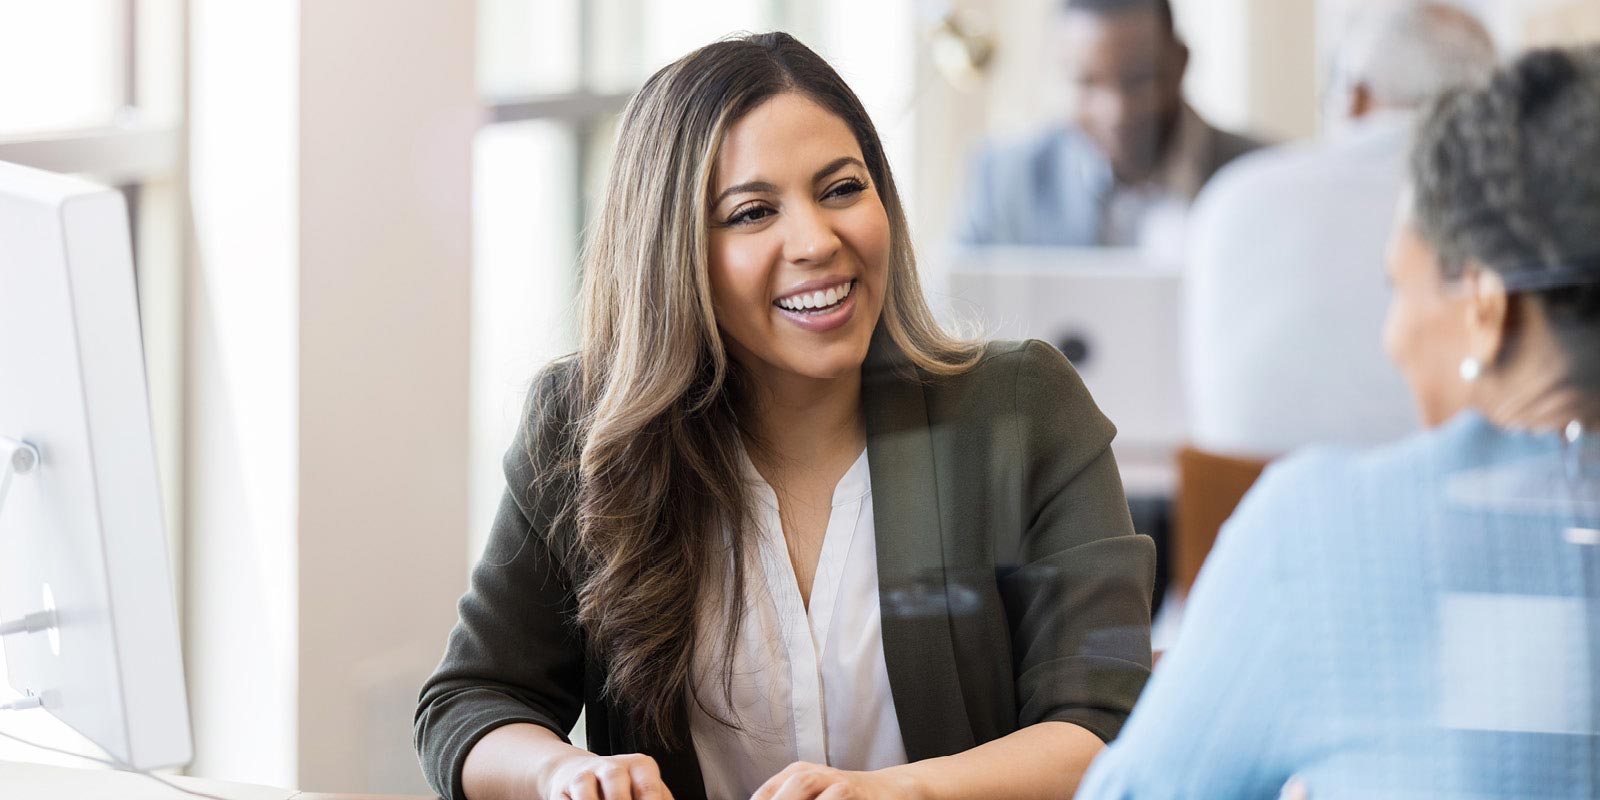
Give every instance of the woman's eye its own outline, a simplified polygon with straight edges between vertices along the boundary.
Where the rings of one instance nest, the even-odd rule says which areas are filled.
[[[734,225],[749,224],[765,218],[773,213],[772,210],[763,206],[755,206],[739,211],[727,220],[727,225]]]
[[[774,208],[764,205],[753,205],[739,209],[728,218],[723,225],[731,227],[757,223],[777,213]],[[863,192],[866,188],[865,183],[856,178],[849,178],[830,187],[823,195],[824,200],[848,198]]]
[[[833,187],[825,194],[825,198],[841,197],[845,197],[857,194],[865,190],[865,185],[859,180],[852,178],[841,182]]]

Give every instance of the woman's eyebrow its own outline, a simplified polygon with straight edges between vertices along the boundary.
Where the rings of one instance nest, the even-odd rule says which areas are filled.
[[[770,182],[762,180],[756,180],[730,186],[717,195],[711,204],[713,208],[721,204],[724,199],[731,195],[744,192],[761,193],[777,193],[778,188]],[[855,165],[865,169],[865,165],[861,160],[851,156],[844,156],[830,162],[815,173],[813,177],[813,183],[820,181],[829,175],[848,165]]]
[[[757,180],[734,185],[724,190],[716,197],[711,205],[714,208],[730,195],[743,192],[777,193],[778,189],[775,185],[767,181]]]
[[[847,165],[853,164],[865,169],[865,164],[860,160],[852,156],[845,156],[836,159],[830,162],[814,174],[813,179],[814,183],[820,181],[832,173]]]

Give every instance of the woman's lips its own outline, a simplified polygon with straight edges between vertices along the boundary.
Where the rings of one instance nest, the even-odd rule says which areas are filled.
[[[852,318],[861,286],[857,283],[852,289],[849,295],[832,307],[823,312],[809,311],[793,311],[774,305],[773,309],[790,322],[808,332],[819,333],[830,331],[845,325]]]

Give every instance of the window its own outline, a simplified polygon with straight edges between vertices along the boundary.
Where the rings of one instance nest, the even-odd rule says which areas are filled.
[[[0,0],[0,77],[0,96],[0,136],[95,127],[110,124],[128,100],[127,40],[124,36],[126,5],[114,0],[58,0],[52,3]]]

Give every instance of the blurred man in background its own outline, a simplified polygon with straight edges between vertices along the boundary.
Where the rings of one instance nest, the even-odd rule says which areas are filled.
[[[1252,140],[1216,129],[1204,121],[1183,99],[1181,87],[1190,54],[1177,34],[1169,0],[1062,0],[1055,37],[1073,88],[1069,124],[1050,129],[1022,142],[983,146],[974,162],[956,223],[956,239],[968,245],[1151,246],[1166,249],[1163,239],[1181,235],[1183,214],[1204,183],[1224,164],[1258,146]]]
[[[1372,443],[1395,439],[1417,428],[1413,406],[1400,377],[1382,353],[1381,334],[1389,294],[1382,269],[1416,111],[1441,91],[1484,80],[1495,66],[1495,47],[1485,28],[1466,12],[1437,2],[1399,2],[1371,10],[1358,17],[1339,49],[1327,97],[1332,135],[1320,143],[1265,150],[1223,171],[1201,196],[1193,212],[1186,282],[1188,394],[1194,446],[1215,453],[1269,457],[1312,442]]]

